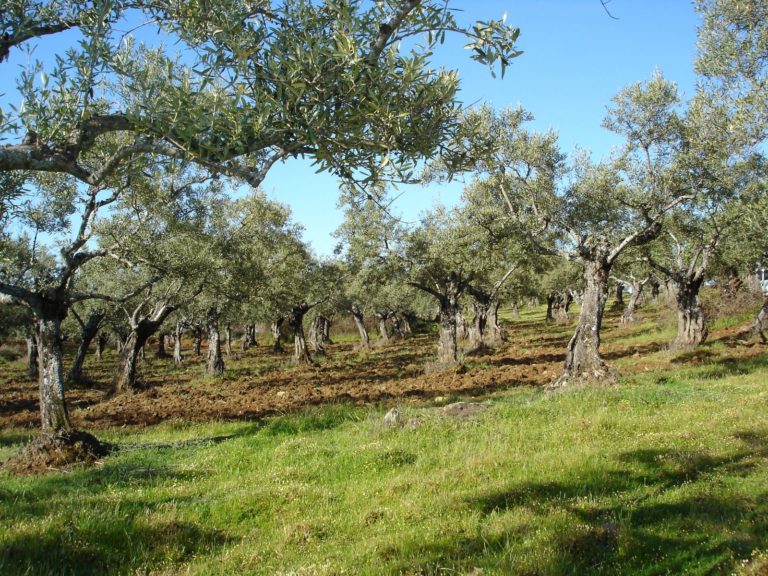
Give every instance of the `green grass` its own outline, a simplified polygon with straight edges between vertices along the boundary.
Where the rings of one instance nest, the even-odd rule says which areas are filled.
[[[419,418],[420,427],[383,428],[380,410],[336,405],[257,423],[167,423],[141,431],[111,430],[101,435],[123,447],[98,467],[31,478],[0,476],[0,572],[4,574],[463,574],[478,568],[485,574],[728,574],[755,550],[768,550],[768,421],[767,362],[758,359],[735,374],[713,373],[710,364],[642,375],[616,388],[553,394],[522,388],[497,397],[486,416],[466,423],[443,419],[427,406],[404,408],[407,418]],[[17,431],[0,432],[1,456],[6,456],[28,437]]]

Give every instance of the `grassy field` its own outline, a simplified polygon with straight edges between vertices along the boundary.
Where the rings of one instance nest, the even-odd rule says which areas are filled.
[[[618,387],[550,393],[537,386],[515,386],[467,401],[488,401],[474,417],[450,418],[441,407],[462,397],[456,395],[364,405],[333,403],[263,420],[197,422],[175,419],[145,428],[106,427],[98,435],[121,448],[94,468],[51,473],[37,478],[0,475],[0,574],[271,574],[320,575],[353,574],[768,574],[768,355],[763,348],[731,338],[715,338],[695,354],[672,356],[657,344],[671,336],[673,328],[651,316],[634,330],[610,329],[606,341],[644,351],[617,357],[612,363],[628,374]],[[15,452],[31,433],[24,428],[0,430],[0,461]],[[516,347],[532,341],[541,310],[513,322]],[[384,427],[382,414],[394,404],[400,407],[402,426]],[[720,320],[719,329],[737,328],[745,319]],[[567,337],[568,327],[550,327],[554,337]],[[475,370],[496,370],[475,359]]]

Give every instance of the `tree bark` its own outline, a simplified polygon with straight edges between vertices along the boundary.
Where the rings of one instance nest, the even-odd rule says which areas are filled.
[[[148,339],[158,331],[167,317],[178,307],[166,302],[158,302],[150,314],[142,316],[139,309],[135,310],[130,319],[131,330],[121,352],[120,367],[113,384],[113,393],[132,391],[137,388],[136,376],[139,357]]]
[[[320,355],[325,355],[325,350],[322,333],[323,333],[323,321],[321,316],[317,316],[313,321],[310,327],[309,338],[310,343],[313,353]]]
[[[280,353],[285,352],[281,342],[282,332],[282,326],[285,320],[285,318],[281,316],[274,320],[271,324],[271,331],[274,343],[273,346],[273,351]]]
[[[155,357],[161,359],[167,358],[168,356],[165,345],[166,334],[164,332],[159,334],[157,339],[158,343],[157,352],[156,350]]]
[[[388,343],[390,340],[390,336],[387,329],[386,322],[389,316],[389,312],[386,310],[380,311],[374,313],[378,321],[378,325],[380,337],[383,343]]]
[[[500,307],[500,301],[494,298],[489,305],[487,319],[486,330],[490,342],[494,343],[504,341],[506,337],[498,321],[498,311]]]
[[[757,316],[755,329],[761,340],[763,344],[768,343],[768,336],[765,334],[768,330],[768,298],[766,298],[760,311]]]
[[[554,322],[553,310],[556,299],[556,293],[552,292],[548,293],[546,298],[547,302],[546,314],[545,319],[546,322]]]
[[[613,304],[613,308],[617,310],[623,310],[626,304],[624,300],[624,295],[625,287],[623,282],[617,282],[615,290],[615,299]]]
[[[232,339],[231,326],[228,322],[225,327],[225,350],[228,358],[231,358],[232,354],[232,347],[231,343]]]
[[[631,284],[632,292],[629,302],[621,317],[620,321],[622,325],[628,325],[633,323],[636,321],[635,316],[635,312],[643,292],[644,287],[649,280],[649,277],[642,280],[633,280]]]
[[[46,314],[39,314],[37,324],[38,343],[40,404],[42,428],[43,433],[55,433],[72,428],[65,401],[62,353],[62,343],[61,322],[66,314],[66,307],[58,308],[53,304],[44,308],[55,308],[51,310],[45,310]]]
[[[100,311],[94,311],[89,314],[88,320],[84,323],[81,323],[81,340],[69,374],[69,378],[72,382],[79,383],[82,381],[83,377],[82,371],[85,358],[88,348],[100,329],[105,313]]]
[[[460,285],[456,278],[452,276],[446,281],[445,292],[439,300],[440,307],[439,320],[438,363],[444,366],[451,366],[458,363],[457,326],[457,316],[459,311],[458,300],[460,293]]]
[[[576,330],[569,342],[567,348],[564,373],[553,384],[554,388],[582,384],[595,384],[602,385],[616,383],[616,372],[606,365],[599,354],[601,325],[608,293],[608,283],[611,266],[607,261],[583,261],[585,283],[586,285],[582,299],[582,306]]]
[[[96,341],[95,356],[98,361],[101,361],[107,343],[109,339],[109,334],[103,330],[99,332]]]
[[[252,324],[245,324],[243,332],[242,343],[241,348],[243,352],[247,351],[254,342],[252,331]]]
[[[195,356],[200,356],[201,354],[202,333],[202,329],[199,325],[195,325],[192,330],[193,336],[193,348]]]
[[[181,366],[183,362],[183,359],[181,351],[181,346],[183,334],[184,322],[180,320],[176,322],[174,334],[174,341],[173,362],[176,367]]]
[[[368,332],[364,324],[364,317],[362,312],[357,305],[352,305],[350,310],[360,337],[360,348],[367,350],[370,348],[370,341]]]
[[[218,311],[215,305],[209,308],[207,313],[208,352],[207,357],[206,374],[216,376],[223,374],[224,370],[224,363],[221,351],[221,339],[218,324]]]
[[[699,293],[703,280],[703,275],[693,280],[679,278],[676,282],[676,301],[678,316],[678,330],[677,335],[672,345],[673,349],[682,350],[696,347],[704,342],[708,335],[704,317],[699,298]]]
[[[291,308],[288,317],[288,323],[293,332],[294,338],[294,348],[293,361],[297,364],[313,365],[313,362],[308,350],[304,334],[303,325],[304,315],[308,312],[311,307],[307,303],[303,302]]]
[[[32,326],[27,332],[25,336],[27,351],[26,361],[29,378],[36,381],[39,377],[39,364],[38,341],[38,337],[36,331],[36,327]]]

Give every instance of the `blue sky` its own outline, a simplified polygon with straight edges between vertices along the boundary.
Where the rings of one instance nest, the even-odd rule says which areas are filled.
[[[438,48],[436,63],[459,70],[462,81],[461,99],[466,104],[486,101],[498,108],[521,105],[536,116],[533,128],[543,130],[551,128],[559,131],[562,148],[568,152],[576,146],[591,149],[595,158],[603,157],[621,141],[600,126],[610,98],[628,84],[649,79],[657,68],[669,79],[677,82],[684,97],[691,96],[696,85],[693,72],[698,18],[689,0],[613,0],[607,5],[617,20],[608,17],[599,0],[461,0],[451,3],[465,11],[459,17],[464,20],[499,18],[506,10],[508,23],[521,28],[519,47],[525,51],[508,69],[504,79],[493,79],[486,68],[472,61],[458,38]],[[270,196],[292,206],[295,218],[306,227],[305,237],[320,255],[331,254],[335,242],[330,233],[342,222],[336,207],[337,181],[327,174],[315,174],[308,162],[291,161],[274,167],[263,184]],[[416,221],[420,213],[436,202],[451,205],[458,200],[463,186],[459,183],[425,188],[416,186],[403,187],[397,208],[404,221]]]
[[[690,0],[611,0],[608,6],[615,19],[606,14],[599,0],[452,0],[450,5],[463,11],[456,16],[463,22],[500,18],[506,11],[508,23],[521,28],[518,47],[525,51],[508,69],[504,79],[492,78],[487,68],[471,61],[460,37],[450,38],[437,49],[434,64],[458,69],[462,80],[461,100],[466,104],[488,102],[498,108],[521,105],[535,114],[534,128],[544,130],[552,128],[559,131],[562,148],[568,152],[576,146],[591,149],[596,159],[605,155],[620,142],[600,125],[610,98],[626,85],[648,79],[657,68],[669,79],[677,82],[684,96],[691,96],[695,85],[693,70],[698,19]],[[341,214],[336,208],[338,185],[335,178],[327,174],[317,174],[308,161],[292,160],[273,168],[262,186],[270,196],[291,206],[295,219],[305,227],[305,237],[319,255],[330,255],[336,242],[331,234],[341,222]],[[459,199],[462,183],[455,182],[448,185],[403,187],[396,209],[405,221],[416,222],[420,213],[437,202],[451,205]],[[4,74],[24,61],[23,53],[15,49],[11,61],[3,64],[4,77],[0,77],[0,90],[12,100],[13,74]],[[56,51],[56,46],[46,43],[35,53],[39,58]]]

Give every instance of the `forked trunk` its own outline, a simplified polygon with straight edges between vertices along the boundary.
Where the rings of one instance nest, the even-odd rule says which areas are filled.
[[[32,381],[38,379],[39,375],[39,365],[38,342],[38,338],[34,327],[27,332],[25,338],[27,349],[26,364],[29,377]]]
[[[284,349],[281,342],[282,332],[282,326],[284,322],[285,318],[283,317],[277,317],[271,324],[271,332],[274,342],[273,347],[273,351],[281,353],[284,352]]]
[[[364,317],[362,312],[357,305],[353,305],[350,310],[360,337],[360,347],[366,350],[370,348],[370,341],[368,332],[364,324]]]
[[[307,304],[303,303],[292,308],[288,316],[288,322],[294,337],[294,348],[293,361],[297,364],[302,364],[311,365],[313,362],[308,350],[304,334],[303,325],[303,317],[310,308]]]
[[[40,402],[42,429],[43,433],[53,433],[71,429],[71,425],[64,397],[64,378],[63,373],[61,320],[66,314],[66,309],[53,311],[52,318],[40,315],[37,322]]]
[[[117,393],[133,391],[138,387],[136,378],[138,362],[142,355],[147,340],[159,330],[165,320],[178,306],[167,303],[158,302],[152,312],[145,316],[140,316],[138,308],[131,319],[131,330],[124,344],[121,354],[120,367],[113,383],[113,392]]]
[[[223,374],[224,368],[224,364],[221,351],[221,339],[218,324],[218,312],[216,306],[211,306],[208,310],[207,317],[208,353],[207,357],[206,374],[215,376]]]
[[[616,373],[604,363],[599,353],[601,325],[608,293],[608,282],[611,265],[605,262],[585,261],[584,266],[585,289],[582,300],[582,306],[576,330],[568,344],[564,372],[558,380],[553,383],[554,388],[582,384],[602,385],[615,383]]]
[[[69,377],[72,382],[78,383],[82,381],[82,373],[84,361],[88,348],[100,329],[101,323],[105,315],[103,312],[92,312],[89,316],[87,322],[81,325],[81,341],[78,347],[77,353],[70,370]]]
[[[645,280],[632,282],[632,293],[628,304],[621,317],[620,321],[622,325],[628,325],[633,323],[636,321],[635,316],[635,312],[639,304],[643,291],[644,287],[648,281],[647,277]]]
[[[680,350],[693,348],[703,343],[706,339],[708,334],[703,313],[699,299],[699,291],[703,280],[677,282],[676,299],[678,318],[678,330],[677,335],[672,345],[673,349]]]

